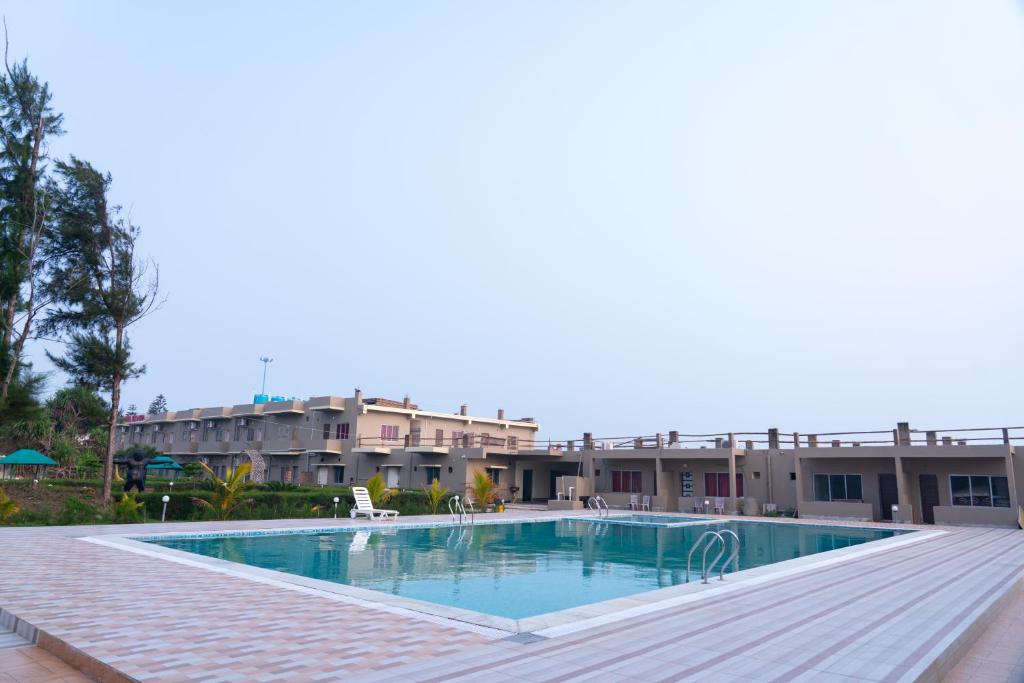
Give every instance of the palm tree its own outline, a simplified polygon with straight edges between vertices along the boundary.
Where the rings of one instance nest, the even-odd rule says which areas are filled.
[[[427,503],[433,515],[438,514],[440,507],[449,491],[448,489],[441,486],[438,479],[433,479],[429,488],[424,488],[427,498]]]
[[[378,474],[370,478],[365,485],[372,504],[376,508],[386,503],[393,497],[396,492],[395,490],[386,488],[385,482],[381,476]]]
[[[496,496],[495,485],[490,475],[479,471],[475,471],[473,477],[473,481],[470,487],[472,491],[475,503],[479,505],[481,510],[485,510],[494,500]]]
[[[235,468],[228,469],[226,479],[222,479],[205,463],[199,463],[214,481],[214,487],[211,501],[193,497],[193,502],[202,507],[212,510],[219,520],[228,520],[242,502],[248,502],[246,498],[246,491],[252,484],[245,479],[251,468],[251,463],[247,462]]]

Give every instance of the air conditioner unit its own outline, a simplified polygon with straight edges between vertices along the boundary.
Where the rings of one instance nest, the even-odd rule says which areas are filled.
[[[248,426],[250,421],[246,418],[238,418],[236,421],[236,425],[239,426]]]
[[[191,430],[198,430],[199,426],[198,422],[193,421],[189,421],[191,422],[188,422],[188,429]]]
[[[214,420],[208,420],[206,424],[207,428],[215,428],[216,426],[216,421]]]
[[[155,432],[159,432],[162,431],[162,425],[156,424],[153,428]]]

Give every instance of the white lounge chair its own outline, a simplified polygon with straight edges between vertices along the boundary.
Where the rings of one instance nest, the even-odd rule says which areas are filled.
[[[647,512],[651,511],[651,496],[647,495],[644,495],[640,504],[640,510],[642,511],[646,510]]]
[[[379,509],[374,508],[367,489],[364,487],[352,487],[352,491],[355,499],[355,507],[350,511],[350,515],[353,519],[361,515],[366,516],[371,519],[386,520],[390,519],[394,520],[398,517],[399,512],[395,510]]]
[[[714,497],[714,514],[725,514],[725,497]]]
[[[639,496],[635,494],[631,495],[630,494],[629,505],[630,510],[635,511],[639,511],[640,507]]]

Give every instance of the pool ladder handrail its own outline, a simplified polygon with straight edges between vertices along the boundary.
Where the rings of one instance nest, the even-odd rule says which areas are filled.
[[[724,529],[717,533],[720,535],[729,535],[732,540],[730,547],[730,551],[729,555],[720,567],[719,577],[720,581],[724,580],[724,572],[726,567],[731,563],[734,565],[733,570],[734,572],[739,570],[738,557],[741,543],[740,539],[736,533],[729,529]]]
[[[701,571],[702,583],[708,584],[709,569],[714,567],[725,551],[725,542],[723,537],[716,531],[708,530],[703,533],[692,547],[687,557],[686,582],[688,583],[690,579],[691,567],[693,554],[699,549],[702,549],[701,562],[702,560]],[[717,553],[709,566],[707,562],[707,554],[715,544],[717,540],[720,547]]]
[[[610,509],[606,501],[600,496],[592,496],[587,499],[587,504],[590,509],[597,512],[598,517],[604,516],[607,517],[610,511]]]
[[[452,518],[452,522],[457,522],[461,525],[465,516],[469,516],[471,524],[475,524],[475,509],[471,499],[467,498],[464,499],[457,495],[448,498],[448,506]],[[469,506],[468,511],[466,507],[467,502]],[[459,515],[456,521],[456,513]]]

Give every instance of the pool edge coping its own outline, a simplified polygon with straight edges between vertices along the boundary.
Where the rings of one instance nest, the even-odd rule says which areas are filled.
[[[469,631],[490,639],[499,639],[522,633],[532,633],[546,638],[563,635],[640,616],[838,563],[903,545],[924,541],[950,532],[940,529],[923,529],[909,525],[870,527],[847,523],[807,523],[794,519],[723,517],[691,524],[705,524],[738,521],[791,524],[829,528],[847,528],[911,532],[843,548],[808,555],[728,574],[729,582],[686,583],[517,619],[465,609],[216,558],[153,544],[141,539],[227,537],[371,531],[459,526],[444,522],[359,525],[323,527],[204,531],[191,533],[172,532],[156,534],[108,534],[78,537],[82,541],[135,553],[345,603]],[[594,517],[576,514],[487,520],[486,524],[501,524],[566,520],[597,521]]]

